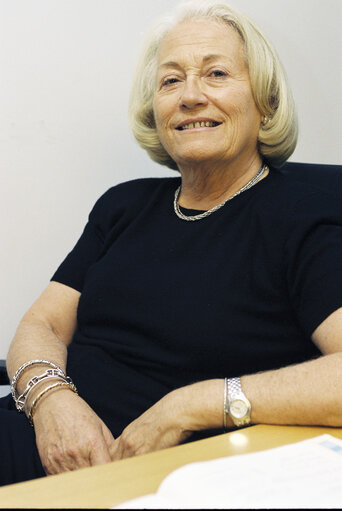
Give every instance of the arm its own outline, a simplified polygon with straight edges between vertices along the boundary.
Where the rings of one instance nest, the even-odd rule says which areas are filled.
[[[251,403],[252,409],[251,417],[252,423],[311,425],[317,425],[342,427],[342,406],[341,402],[342,390],[341,368],[342,364],[342,308],[334,312],[314,331],[312,338],[323,354],[317,359],[283,368],[245,376],[241,378],[242,389]],[[221,378],[196,383],[176,390],[168,394],[136,420],[129,425],[115,442],[112,454],[115,459],[155,450],[178,444],[192,431],[213,428],[220,428],[223,424],[223,406],[224,382]],[[228,415],[227,426],[233,425]]]
[[[341,404],[342,386],[341,376],[342,356],[342,308],[334,312],[316,328],[312,335],[312,339],[321,351],[323,356],[315,360],[273,371],[246,376],[241,381],[246,394],[250,393],[254,402],[252,420],[256,423],[281,424],[316,425],[342,427],[342,408]]]
[[[29,360],[38,359],[44,359],[57,363],[65,372],[67,356],[67,347],[71,342],[76,326],[76,313],[80,292],[55,282],[51,282],[43,293],[22,318],[10,347],[7,358],[7,371],[11,380],[15,372],[20,366]],[[28,368],[18,382],[19,393],[23,391],[31,375],[36,375],[37,367]]]
[[[110,432],[99,418],[81,398],[69,390],[62,388],[48,393],[39,402],[34,413],[34,423],[37,445],[42,463],[47,473],[51,474],[95,464],[110,462],[109,446],[115,441]],[[44,359],[55,363],[65,371],[67,356],[67,346],[71,343],[76,326],[76,314],[80,293],[72,288],[52,281],[46,289],[25,315],[20,323],[10,347],[7,359],[7,369],[11,379],[18,368],[27,361],[35,359]],[[17,386],[18,392],[22,393],[30,378],[45,371],[45,367],[33,366],[27,368],[20,377]],[[42,383],[37,391],[34,387],[30,393],[28,407],[47,383]]]

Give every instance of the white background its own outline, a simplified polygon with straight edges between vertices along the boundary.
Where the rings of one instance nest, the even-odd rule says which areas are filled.
[[[178,2],[167,0],[0,0],[0,240],[0,358],[4,358],[18,322],[25,311],[45,287],[54,271],[78,238],[94,201],[108,188],[116,183],[138,177],[176,175],[171,171],[152,163],[142,149],[137,146],[129,132],[126,119],[128,96],[135,64],[144,33],[153,20]],[[247,14],[262,28],[273,42],[287,70],[299,111],[300,123],[300,141],[292,160],[323,163],[341,163],[342,155],[340,121],[342,117],[341,92],[342,0],[231,0],[233,5]]]

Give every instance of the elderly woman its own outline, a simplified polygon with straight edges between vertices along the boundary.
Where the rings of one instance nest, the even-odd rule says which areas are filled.
[[[1,422],[2,484],[102,463],[179,444],[197,436],[254,423],[342,426],[342,351],[342,213],[329,167],[324,175],[313,167],[311,174],[295,165],[279,169],[293,152],[296,142],[296,118],[292,97],[277,56],[263,35],[250,21],[224,4],[194,2],[186,6],[173,18],[159,24],[147,43],[133,90],[131,107],[134,135],[154,160],[179,171],[180,178],[142,179],[122,184],[107,191],[95,204],[81,238],[55,273],[50,284],[22,319],[10,348],[7,362],[14,400],[10,396],[2,399]]]

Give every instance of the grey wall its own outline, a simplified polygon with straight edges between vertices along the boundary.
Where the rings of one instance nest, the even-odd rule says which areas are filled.
[[[0,265],[0,358],[4,358],[19,319],[47,284],[52,273],[76,241],[86,221],[87,215],[95,200],[110,186],[135,177],[173,175],[172,171],[168,171],[153,164],[133,140],[127,127],[126,114],[131,77],[144,32],[154,18],[166,11],[173,2],[169,0],[0,0],[0,234],[1,238]],[[299,110],[301,132],[298,148],[292,159],[297,161],[341,163],[341,46],[342,0],[232,0],[232,4],[254,19],[274,43],[287,69]]]

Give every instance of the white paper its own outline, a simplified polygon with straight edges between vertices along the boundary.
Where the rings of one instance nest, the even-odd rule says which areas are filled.
[[[134,509],[223,508],[227,509],[236,508],[342,508],[342,441],[328,434],[324,434],[308,440],[255,453],[226,457],[204,462],[191,463],[180,468],[169,474],[160,485],[157,493],[144,496],[119,505],[115,509]]]

